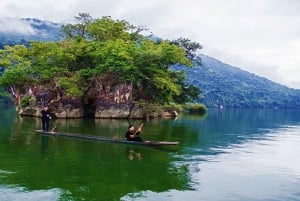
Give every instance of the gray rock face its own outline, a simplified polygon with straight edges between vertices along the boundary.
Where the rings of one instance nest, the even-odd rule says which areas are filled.
[[[113,104],[108,104],[98,105],[95,114],[94,118],[111,119],[140,119],[163,118],[173,118],[178,116],[178,113],[175,111],[154,111],[150,112],[145,110],[143,107],[138,104],[133,105],[123,104],[117,104],[111,103]],[[65,107],[58,110],[52,109],[50,106],[50,110],[55,117],[58,118],[68,119],[69,118],[84,118],[84,112],[83,108],[74,108],[70,105],[65,106]],[[17,113],[22,116],[41,117],[41,112],[43,108],[36,106],[28,106],[24,107],[16,107]]]
[[[93,92],[88,93],[81,99],[74,97],[67,97],[64,91],[60,91],[50,90],[42,86],[32,87],[28,86],[25,93],[20,93],[18,89],[11,88],[11,94],[14,96],[17,113],[22,116],[26,116],[41,117],[41,112],[44,106],[48,106],[52,114],[57,118],[82,118],[86,116],[86,114],[92,114],[93,118],[120,119],[136,119],[165,118],[175,117],[178,116],[177,112],[160,110],[160,107],[152,107],[148,104],[143,105],[138,102],[133,102],[131,98],[132,90],[132,85],[121,84],[114,87],[113,89],[109,86],[96,88],[99,90],[93,90]],[[92,100],[91,102],[87,102],[86,100]]]

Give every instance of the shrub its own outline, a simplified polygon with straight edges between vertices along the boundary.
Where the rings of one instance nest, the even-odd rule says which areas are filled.
[[[28,106],[31,98],[31,96],[24,96],[21,100],[21,104],[20,102],[21,107],[23,107]]]
[[[207,111],[207,109],[205,105],[204,104],[194,103],[188,103],[184,105],[184,109],[190,112],[190,113],[194,113],[205,114]]]
[[[166,104],[162,106],[162,109],[165,111],[173,111],[182,112],[184,110],[183,105],[174,103],[168,103],[170,104]]]

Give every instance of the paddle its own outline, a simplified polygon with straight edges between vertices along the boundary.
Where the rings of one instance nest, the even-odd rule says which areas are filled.
[[[138,135],[138,132],[141,132],[142,129],[144,124],[142,122],[136,131],[135,130],[134,136]]]
[[[55,128],[56,130],[56,125],[55,121],[52,121],[53,118],[51,116],[50,121],[53,125],[52,130],[51,128],[50,132],[54,132]]]

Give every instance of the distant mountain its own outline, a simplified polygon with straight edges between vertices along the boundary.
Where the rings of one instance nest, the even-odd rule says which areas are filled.
[[[186,69],[179,66],[175,67],[176,70],[185,70],[187,74],[188,82],[192,83],[200,88],[201,92],[201,98],[197,101],[203,103],[208,107],[216,107],[239,108],[273,108],[296,109],[300,109],[300,90],[292,89],[251,73],[229,65],[211,57],[204,55],[200,55],[202,62],[202,66],[196,66]]]
[[[12,45],[19,44],[28,45],[28,41],[57,41],[62,39],[61,28],[61,24],[34,18],[23,18],[21,19],[1,19],[0,22],[1,27],[0,32],[0,46],[1,50],[5,45]]]

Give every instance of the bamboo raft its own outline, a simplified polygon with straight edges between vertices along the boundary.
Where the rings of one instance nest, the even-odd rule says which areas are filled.
[[[143,142],[135,141],[128,141],[127,139],[119,138],[107,137],[91,135],[79,134],[72,133],[56,132],[39,130],[35,130],[38,134],[56,136],[66,137],[83,139],[100,141],[104,141],[120,143],[132,144],[150,146],[161,146],[174,145],[178,145],[179,143],[180,142],[161,141],[141,141]]]

